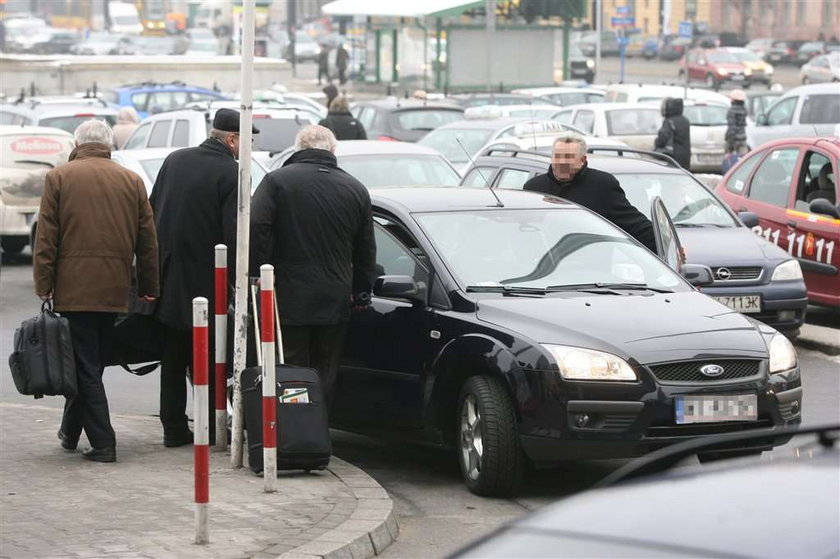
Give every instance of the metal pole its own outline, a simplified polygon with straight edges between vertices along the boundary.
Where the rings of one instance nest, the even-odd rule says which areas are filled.
[[[243,456],[243,410],[240,386],[241,382],[241,373],[246,365],[247,338],[248,270],[250,214],[251,157],[252,122],[254,31],[255,0],[243,0],[242,48],[241,61],[242,72],[241,77],[240,156],[239,165],[237,236],[235,283],[234,348],[233,370],[234,375],[231,461],[231,468],[242,468]]]
[[[596,59],[595,63],[596,79],[600,72],[601,68],[601,39],[603,20],[603,11],[602,0],[596,0],[596,25],[597,29],[596,42]]]
[[[262,362],[262,404],[263,464],[263,472],[266,493],[276,492],[277,468],[277,436],[275,358],[275,344],[276,336],[274,320],[274,268],[269,264],[263,264],[260,269],[261,274],[260,283],[260,319]]]
[[[227,248],[223,243],[215,246],[215,266],[214,321],[215,335],[214,343],[215,369],[214,395],[215,407],[215,448],[222,451],[227,450],[227,325],[228,291]]]
[[[208,300],[203,297],[193,298],[193,360],[194,446],[194,490],[195,512],[195,544],[209,544],[208,518],[209,488],[209,380]]]
[[[496,11],[496,0],[486,0],[485,6],[486,14],[486,43],[485,47],[486,55],[486,66],[487,93],[491,91],[493,82],[492,76],[493,58],[493,34],[495,33],[496,23],[495,13]]]

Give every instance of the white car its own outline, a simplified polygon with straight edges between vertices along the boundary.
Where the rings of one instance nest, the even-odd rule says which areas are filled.
[[[549,120],[562,108],[556,104],[534,103],[532,104],[492,105],[486,105],[467,108],[464,113],[465,119],[488,118],[510,118],[508,117],[537,120]]]
[[[627,103],[635,103],[653,101],[661,101],[666,98],[680,98],[730,106],[730,99],[724,95],[710,90],[671,85],[625,84],[613,84],[605,87],[606,97],[606,102]]]
[[[512,90],[511,92],[523,95],[527,95],[540,98],[544,98],[564,107],[574,105],[600,102],[605,100],[605,92],[599,89],[587,88],[565,87],[539,87],[535,88],[525,88]]]
[[[800,79],[802,84],[837,82],[840,81],[840,52],[832,52],[832,53],[816,56],[806,63],[800,68]]]
[[[563,109],[554,117],[555,121],[578,128],[587,135],[617,140],[637,149],[652,150],[656,136],[663,120],[659,107],[650,104],[626,103],[598,103],[578,105]]]
[[[840,120],[840,86],[835,83],[803,85],[790,90],[780,97],[765,114],[759,115],[754,125],[747,125],[748,146],[754,149],[771,140],[796,137],[832,136],[836,125]]]

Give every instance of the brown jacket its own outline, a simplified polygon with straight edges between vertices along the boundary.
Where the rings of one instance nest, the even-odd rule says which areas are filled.
[[[138,294],[157,297],[159,292],[157,241],[153,218],[145,187],[140,176],[110,160],[110,147],[99,143],[86,143],[76,147],[70,155],[68,163],[49,172],[46,177],[37,226],[33,262],[36,293],[42,295],[52,292],[57,311],[127,312],[133,259],[136,254]]]

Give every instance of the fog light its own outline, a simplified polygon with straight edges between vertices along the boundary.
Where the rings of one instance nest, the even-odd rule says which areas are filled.
[[[787,321],[794,320],[796,316],[795,311],[787,310],[785,311],[780,311],[778,314],[778,321]]]
[[[577,414],[575,417],[575,423],[577,427],[581,428],[587,426],[591,418],[586,414]]]
[[[791,411],[794,415],[799,413],[801,405],[799,400],[796,400],[791,403]]]

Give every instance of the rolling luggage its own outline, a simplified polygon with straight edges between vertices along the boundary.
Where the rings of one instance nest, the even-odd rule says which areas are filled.
[[[331,452],[331,441],[329,432],[327,407],[318,373],[313,369],[281,364],[275,366],[277,434],[277,470],[323,470],[329,463]],[[240,382],[248,445],[249,467],[255,473],[263,472],[262,417],[262,366],[245,368],[242,372]],[[253,308],[255,340],[259,340],[259,318],[255,303]],[[279,322],[275,313],[275,323],[277,327],[277,345],[281,346],[282,340]],[[259,300],[252,286],[253,301]],[[261,365],[261,357],[258,350],[257,360]]]

